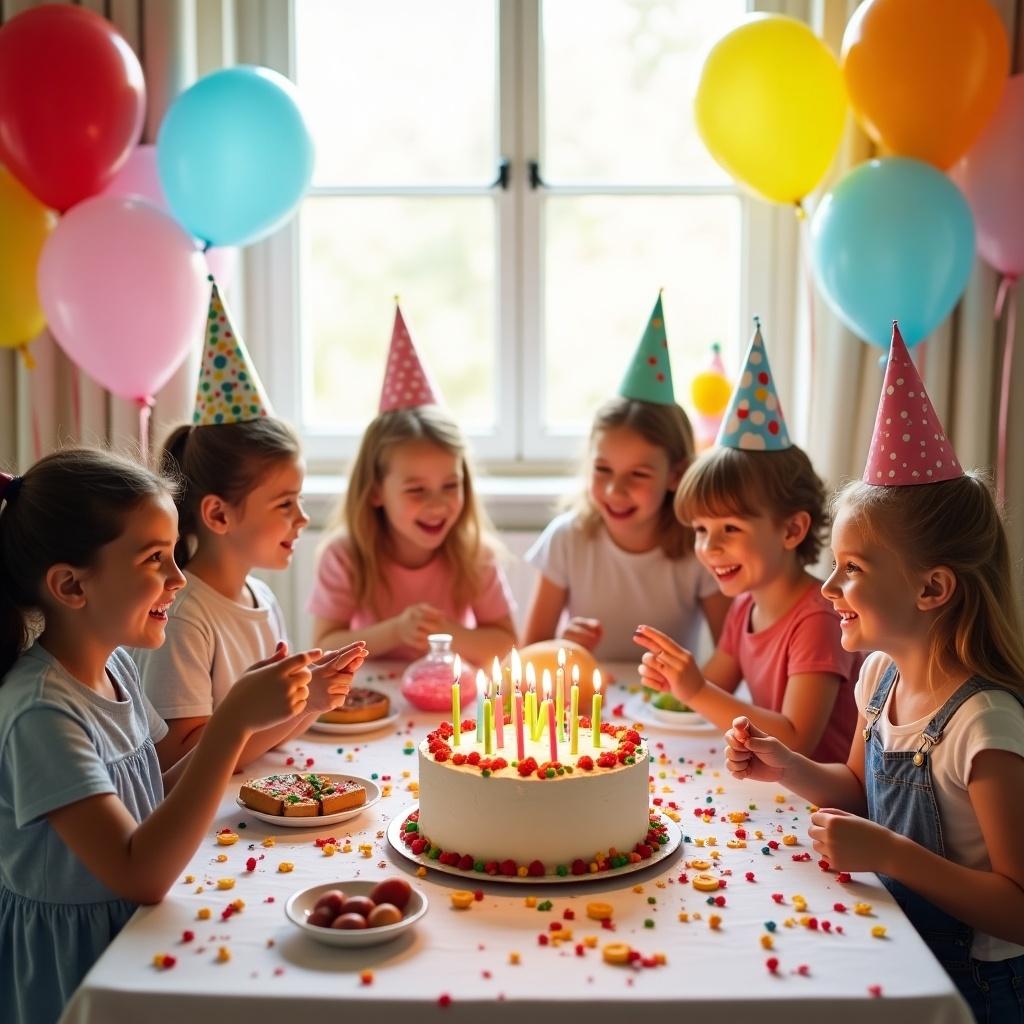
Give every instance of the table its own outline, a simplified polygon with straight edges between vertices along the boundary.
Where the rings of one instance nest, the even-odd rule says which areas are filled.
[[[390,785],[389,794],[359,817],[329,830],[274,828],[250,817],[234,803],[238,784],[231,784],[208,836],[162,904],[140,909],[86,978],[61,1019],[67,1024],[141,1020],[149,1024],[244,1024],[271,1018],[395,1021],[503,1022],[617,1024],[627,1019],[703,1019],[850,1024],[925,1021],[935,1024],[970,1024],[971,1017],[955,988],[874,875],[856,875],[847,884],[820,867],[806,837],[808,807],[776,785],[734,781],[724,769],[721,734],[710,730],[681,733],[646,721],[652,756],[653,799],[675,805],[686,841],[677,853],[644,871],[604,881],[531,886],[499,884],[482,875],[472,886],[483,894],[467,911],[451,908],[449,893],[467,882],[435,871],[416,879],[414,865],[393,851],[384,836],[387,823],[415,800],[416,745],[439,717],[411,711],[398,694],[399,673],[393,666],[366,666],[361,682],[387,690],[407,713],[385,730],[352,737],[311,732],[253,764],[246,776],[285,770],[287,757],[312,770],[350,772]],[[375,878],[405,874],[431,900],[428,914],[414,929],[388,944],[359,951],[324,947],[298,931],[283,915],[287,896],[308,885],[344,878]],[[634,666],[615,666],[618,682],[608,690],[606,704],[611,720],[630,720],[639,700]],[[724,907],[714,907],[682,875],[692,878],[691,859],[715,859],[727,882]],[[621,967],[603,963],[601,949],[609,941],[626,942],[646,956],[665,954],[663,967]],[[614,906],[613,933],[585,916],[586,903],[599,898]],[[327,857],[314,841],[332,834],[353,851]],[[218,847],[214,834],[231,825],[242,838],[232,847]],[[552,943],[553,923],[573,932],[572,941]],[[746,848],[727,847],[737,827],[746,829]],[[177,959],[169,970],[153,966],[154,955],[164,953]],[[241,897],[243,911],[221,921],[223,909]],[[722,816],[746,810],[750,819],[738,826]],[[220,892],[212,882],[234,876],[235,888]],[[550,911],[526,905],[532,896],[552,904]],[[871,904],[870,916],[853,912],[856,904]],[[196,920],[202,906],[212,910],[211,920]],[[295,865],[290,874],[277,871],[283,861]],[[250,857],[258,858],[254,873],[244,867]],[[715,808],[707,820],[694,812]],[[794,896],[807,900],[802,913]]]

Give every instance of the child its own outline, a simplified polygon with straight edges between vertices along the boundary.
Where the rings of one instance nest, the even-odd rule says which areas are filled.
[[[157,749],[164,771],[196,745],[214,710],[246,667],[267,656],[286,635],[282,613],[270,587],[250,575],[253,569],[281,570],[288,567],[296,540],[309,521],[299,500],[305,471],[298,440],[288,426],[270,415],[269,403],[241,339],[236,336],[214,284],[193,424],[177,428],[166,442],[162,460],[163,471],[182,480],[178,506],[180,538],[175,549],[176,562],[186,570],[189,586],[171,610],[163,646],[135,653],[146,694],[169,728]],[[327,688],[315,686],[305,716],[252,736],[243,751],[239,768],[306,728],[317,715],[344,701],[352,675],[366,654],[361,645],[328,655],[314,670]]]
[[[876,871],[954,980],[979,1022],[1024,1021],[1024,853],[1019,825],[1024,814],[1024,647],[1012,583],[1007,539],[991,494],[978,475],[962,473],[896,327],[864,480],[846,486],[837,497],[832,539],[834,570],[822,589],[842,617],[843,647],[870,651],[855,691],[860,721],[845,763],[821,765],[805,759],[740,716],[727,735],[727,765],[734,776],[781,783],[822,808],[812,815],[810,833],[815,850],[836,870]]]
[[[646,329],[617,395],[597,411],[590,437],[588,490],[579,498],[576,508],[553,519],[525,558],[541,571],[526,620],[524,641],[528,644],[554,637],[564,612],[568,620],[559,635],[591,650],[600,661],[632,660],[636,654],[631,639],[637,620],[647,620],[691,649],[697,644],[702,612],[716,643],[730,602],[718,592],[713,579],[693,557],[693,532],[674,518],[671,500],[684,471],[694,457],[693,432],[688,418],[674,397],[660,293]]]
[[[162,778],[153,744],[167,729],[142,694],[135,665],[120,646],[155,647],[163,642],[167,611],[185,582],[172,557],[178,518],[166,482],[128,460],[100,452],[72,448],[42,459],[22,477],[0,477],[0,870],[0,1020],[38,1024],[55,1021],[69,995],[139,903],[157,903],[177,880],[214,818],[238,756],[252,732],[292,721],[305,707],[315,651],[285,657],[283,648],[240,678],[216,712],[193,755]]]
[[[345,528],[327,542],[320,554],[316,581],[308,606],[315,617],[314,638],[334,646],[346,645],[357,635],[383,657],[409,661],[424,654],[431,633],[451,633],[454,649],[479,667],[506,653],[515,641],[510,590],[485,533],[486,523],[475,493],[464,440],[456,424],[438,406],[438,400],[397,306],[379,413],[364,433],[337,518]]]
[[[860,658],[842,649],[838,616],[820,593],[820,582],[805,569],[817,559],[826,522],[824,488],[805,453],[790,442],[772,380],[758,321],[738,387],[724,419],[717,447],[701,456],[685,475],[676,498],[676,514],[695,529],[697,558],[713,572],[723,593],[734,598],[717,648],[701,672],[690,653],[650,626],[640,626],[635,641],[648,649],[640,668],[644,683],[665,690],[725,731],[737,714],[747,714],[758,727],[816,759],[834,759],[848,749],[856,717],[852,690]],[[751,691],[752,706],[732,694],[742,678]]]

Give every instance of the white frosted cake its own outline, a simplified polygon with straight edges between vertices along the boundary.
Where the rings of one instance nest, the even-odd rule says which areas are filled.
[[[476,740],[475,723],[465,721],[459,745],[454,745],[452,725],[446,721],[419,745],[419,808],[402,824],[402,840],[414,853],[449,866],[496,875],[578,875],[622,866],[648,858],[666,841],[660,819],[651,820],[649,809],[649,758],[646,745],[635,729],[603,724],[600,749],[594,747],[588,721],[579,733],[578,754],[572,755],[569,741],[558,742],[554,761],[546,733],[537,742],[525,737],[523,760],[516,760],[517,747],[513,730],[506,725],[504,747],[485,755],[483,743]]]

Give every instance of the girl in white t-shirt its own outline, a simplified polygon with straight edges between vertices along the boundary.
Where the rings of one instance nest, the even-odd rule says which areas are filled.
[[[672,509],[675,490],[694,455],[693,430],[683,409],[673,401],[650,401],[621,395],[606,402],[595,414],[587,459],[588,483],[573,509],[554,518],[525,557],[541,571],[526,619],[524,638],[526,644],[559,636],[583,645],[604,661],[635,660],[634,630],[638,622],[649,623],[690,649],[697,647],[702,620],[706,620],[716,644],[730,603],[694,556],[692,530],[677,520]]]
[[[179,426],[167,439],[162,456],[162,471],[181,480],[178,508],[180,536],[174,558],[184,570],[188,585],[170,610],[164,645],[135,653],[146,694],[170,728],[156,748],[163,768],[174,763],[197,743],[212,714],[246,668],[287,642],[282,613],[270,588],[250,574],[256,569],[281,570],[288,568],[298,536],[309,521],[300,501],[305,469],[298,440],[290,426],[269,415],[241,422]],[[365,645],[359,640],[340,651],[328,652],[314,667],[306,713],[294,720],[255,734],[248,740],[237,765],[241,768],[271,748],[304,731],[318,715],[342,704],[365,654]]]
[[[1007,539],[992,495],[981,477],[970,473],[939,482],[905,487],[850,483],[837,497],[832,537],[835,567],[822,589],[842,617],[842,639],[845,649],[875,651],[864,663],[855,694],[861,718],[846,764],[820,764],[795,753],[740,717],[727,735],[727,765],[734,776],[780,783],[819,806],[809,831],[816,851],[836,870],[877,872],[958,986],[979,1021],[1024,1021],[1024,845],[1020,842],[1024,805],[1024,645],[1013,590]]]

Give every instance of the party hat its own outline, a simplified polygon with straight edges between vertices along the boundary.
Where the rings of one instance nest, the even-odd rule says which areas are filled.
[[[437,393],[411,339],[396,297],[395,319],[379,406],[379,413],[440,403]]]
[[[744,450],[779,451],[792,447],[775,387],[761,331],[759,317],[754,317],[755,330],[750,342],[742,372],[723,419],[717,442],[721,446]]]
[[[675,400],[663,312],[660,292],[644,333],[618,389],[618,394],[624,397],[656,404],[674,404]]]
[[[273,409],[241,337],[236,333],[215,281],[210,276],[212,287],[193,421],[193,425],[209,425],[245,422],[273,415]]]
[[[908,486],[956,479],[962,475],[962,470],[900,333],[897,322],[893,321],[891,344],[873,434],[863,478],[866,483],[884,486]]]

